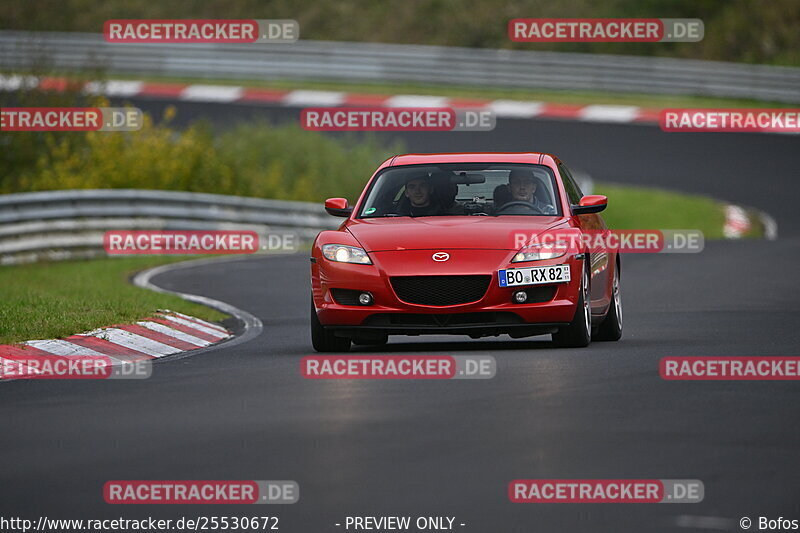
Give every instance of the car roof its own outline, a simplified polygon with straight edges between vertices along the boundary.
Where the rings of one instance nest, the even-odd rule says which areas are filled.
[[[509,163],[546,164],[555,165],[556,158],[550,154],[534,152],[469,152],[467,153],[408,154],[398,155],[386,161],[381,167],[405,165],[457,163]]]

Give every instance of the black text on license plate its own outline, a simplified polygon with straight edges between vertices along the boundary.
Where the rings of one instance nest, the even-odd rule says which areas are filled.
[[[570,272],[569,265],[556,265],[554,266],[534,267],[526,268],[499,270],[499,286],[506,287],[525,285],[533,285],[570,282]]]

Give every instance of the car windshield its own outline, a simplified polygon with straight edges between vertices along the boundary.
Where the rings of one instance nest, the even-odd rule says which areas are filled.
[[[556,192],[554,175],[550,168],[540,165],[494,163],[490,164],[453,164],[392,167],[385,170],[376,177],[358,214],[358,218],[438,216],[500,216],[511,215],[556,216],[561,214],[560,203]]]

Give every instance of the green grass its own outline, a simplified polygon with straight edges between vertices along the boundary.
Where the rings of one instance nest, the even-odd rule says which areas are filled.
[[[602,184],[597,183],[594,193],[609,196],[608,208],[601,214],[611,229],[697,229],[702,230],[706,239],[719,239],[724,237],[722,231],[725,220],[724,211],[724,203],[708,197],[674,192],[660,189]]]
[[[150,316],[159,309],[169,309],[212,321],[218,321],[228,316],[213,309],[183,300],[176,296],[158,293],[136,287],[128,282],[134,272],[150,267],[186,259],[171,257],[138,257],[134,258],[110,258],[81,261],[54,262],[0,267],[0,344],[39,339],[59,338],[109,325],[132,322]]]

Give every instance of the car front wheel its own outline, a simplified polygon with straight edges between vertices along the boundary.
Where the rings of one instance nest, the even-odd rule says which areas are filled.
[[[612,301],[606,317],[598,330],[595,340],[604,341],[618,341],[622,336],[622,307],[620,289],[620,279],[619,268],[616,268],[612,288]]]
[[[588,346],[591,340],[591,322],[589,268],[584,263],[578,303],[574,317],[568,326],[563,327],[556,333],[552,334],[552,338],[555,344],[560,347],[584,347]]]
[[[311,336],[313,348],[318,352],[344,352],[349,351],[351,344],[351,340],[347,338],[335,336],[333,332],[325,329],[319,321],[312,299],[310,312],[311,332]]]

